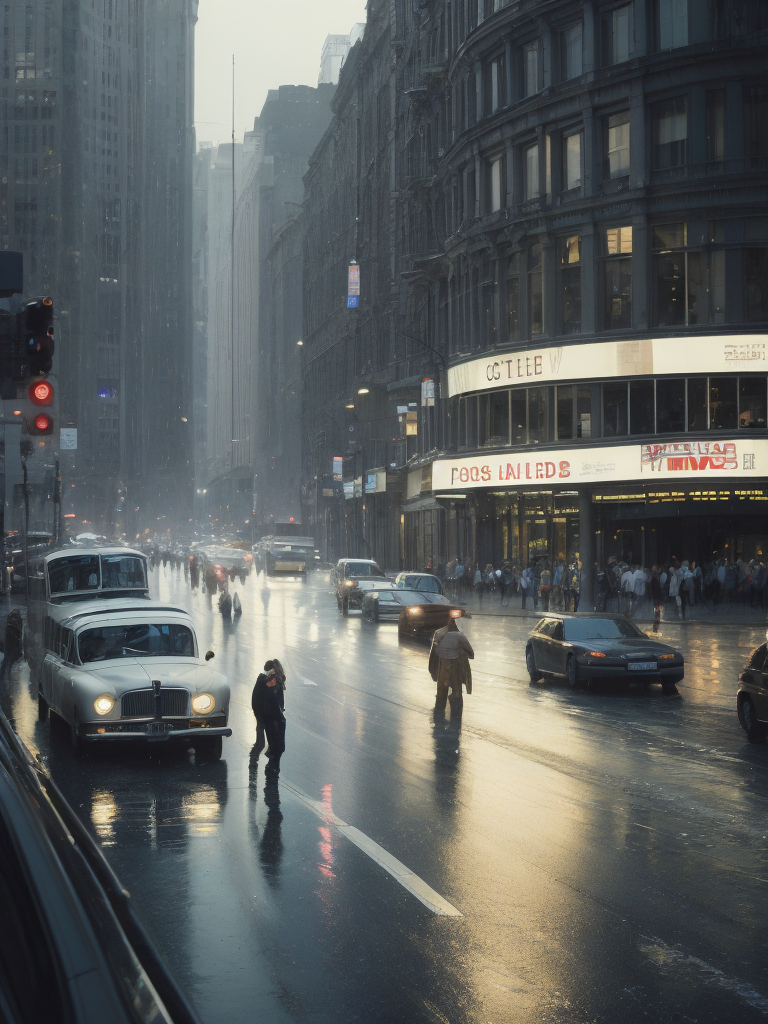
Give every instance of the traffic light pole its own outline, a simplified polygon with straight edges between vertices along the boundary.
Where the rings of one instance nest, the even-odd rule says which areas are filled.
[[[21,460],[23,472],[23,492],[24,514],[23,551],[25,578],[25,587],[27,607],[29,609],[29,576],[28,553],[29,510],[28,476],[26,456],[22,456]]]

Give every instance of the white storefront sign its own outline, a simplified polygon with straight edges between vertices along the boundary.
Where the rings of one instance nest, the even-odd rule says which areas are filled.
[[[518,352],[499,353],[448,368],[448,396],[517,385],[651,375],[677,375],[758,372],[768,372],[768,334],[753,334],[641,339],[581,344],[575,343],[566,346],[534,348]]]
[[[694,480],[705,486],[717,486],[721,479],[768,477],[768,439],[747,438],[734,440],[681,441],[669,443],[532,451],[440,460],[433,462],[432,484],[435,491],[462,490],[473,487],[497,490],[545,487],[572,487],[582,484],[626,482],[651,482],[657,480]]]

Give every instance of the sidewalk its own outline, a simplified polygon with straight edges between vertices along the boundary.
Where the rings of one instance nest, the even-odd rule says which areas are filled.
[[[716,610],[702,604],[687,609],[685,620],[681,620],[668,602],[662,609],[661,623],[678,624],[684,621],[722,625],[768,625],[768,610],[741,604],[720,605]],[[468,593],[462,593],[457,602],[472,615],[537,619],[545,614],[541,601],[536,611],[531,607],[532,601],[528,598],[526,609],[522,609],[521,594],[511,594],[502,604],[499,592],[486,593],[481,600],[473,590]],[[639,623],[653,623],[653,608],[646,600],[632,619]],[[613,600],[606,612],[615,614],[617,609]],[[580,608],[584,611],[592,609]]]

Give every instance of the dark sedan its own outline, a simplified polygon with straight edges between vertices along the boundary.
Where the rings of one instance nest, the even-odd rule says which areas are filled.
[[[679,651],[648,636],[625,616],[616,614],[584,613],[571,615],[547,615],[539,621],[531,634],[526,647],[526,664],[531,681],[536,682],[543,676],[564,677],[572,688],[601,679],[638,680],[644,683],[659,682],[666,692],[675,692],[675,684],[684,677],[684,658]]]
[[[737,710],[740,723],[750,743],[763,744],[768,736],[768,644],[764,643],[752,651],[740,676],[737,698]]]
[[[363,599],[362,614],[364,619],[374,622],[397,619],[398,623],[398,632],[400,636],[431,636],[435,630],[447,624],[450,619],[462,617],[466,614],[463,609],[452,604],[448,598],[436,593],[406,590],[393,588],[369,593]]]

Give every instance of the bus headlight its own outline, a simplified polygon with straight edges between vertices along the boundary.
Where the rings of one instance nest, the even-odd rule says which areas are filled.
[[[204,715],[209,714],[215,709],[215,700],[213,696],[207,693],[203,693],[193,697],[191,703],[192,710],[195,714]]]
[[[103,694],[95,699],[94,704],[94,709],[97,714],[103,716],[109,714],[115,705],[115,700],[111,695]]]

